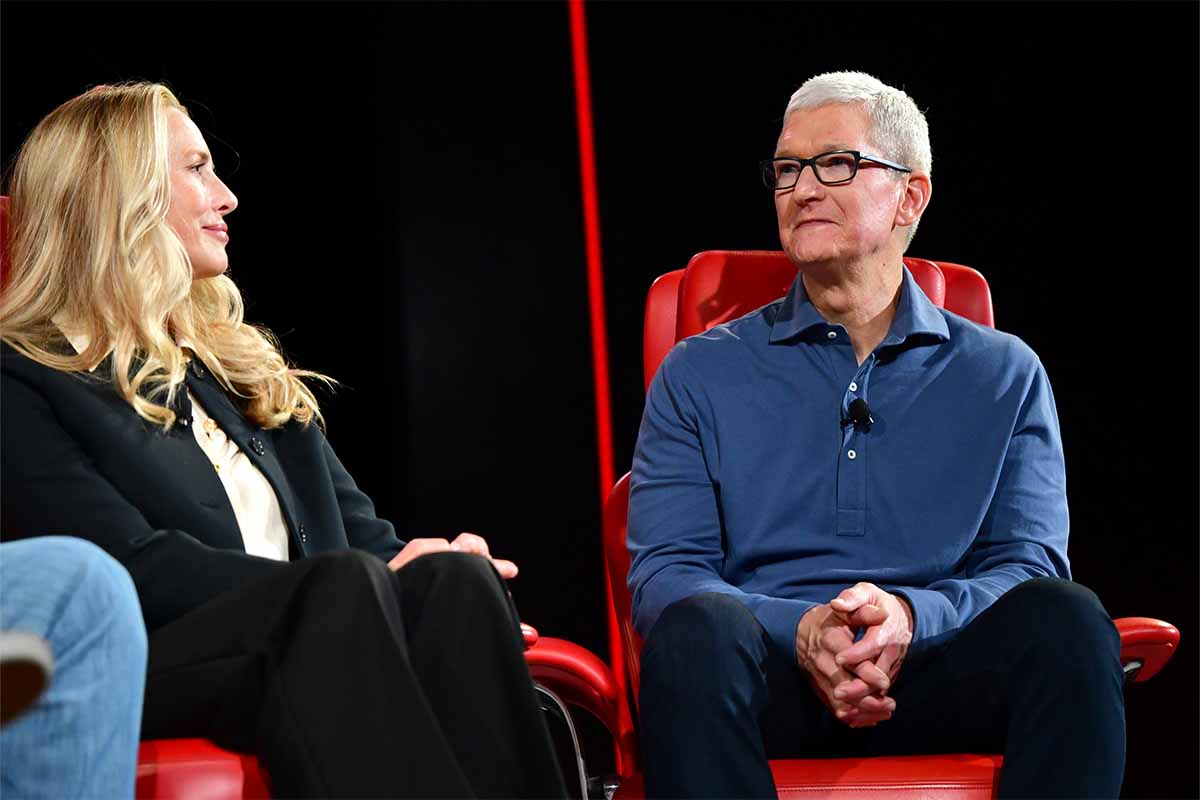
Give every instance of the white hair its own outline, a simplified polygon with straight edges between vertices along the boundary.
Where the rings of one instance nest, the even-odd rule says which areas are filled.
[[[860,103],[872,122],[867,136],[872,145],[882,150],[878,155],[895,160],[911,168],[931,174],[932,160],[927,120],[909,95],[903,91],[887,85],[871,75],[860,72],[831,72],[810,78],[792,96],[785,112],[785,118],[795,111],[837,103]]]
[[[908,94],[863,72],[845,71],[820,74],[807,80],[791,97],[784,115],[785,119],[794,112],[837,103],[856,103],[862,106],[871,122],[865,138],[881,152],[875,154],[931,176],[932,156],[927,119]],[[917,221],[910,226],[908,241],[916,234]]]

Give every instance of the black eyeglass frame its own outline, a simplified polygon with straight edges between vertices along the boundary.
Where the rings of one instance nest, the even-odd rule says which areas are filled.
[[[905,173],[911,173],[912,169],[883,158],[853,150],[837,150],[821,153],[807,159],[792,157],[779,157],[760,161],[760,172],[765,186],[774,191],[785,191],[794,188],[806,166],[810,166],[818,182],[827,186],[845,185],[853,181],[856,176],[862,161],[869,161],[891,169]],[[822,179],[816,165],[817,160],[830,156],[844,154],[854,156],[854,167],[850,176],[844,180],[834,181],[826,181]],[[767,183],[768,167],[774,175],[774,165],[780,162],[799,164],[795,182],[788,186],[781,187]]]

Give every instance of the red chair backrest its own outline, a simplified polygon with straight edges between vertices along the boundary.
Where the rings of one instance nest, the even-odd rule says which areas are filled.
[[[693,257],[686,268],[666,273],[653,282],[647,297],[643,345],[644,379],[647,389],[662,359],[678,341],[744,315],[783,296],[795,278],[796,268],[781,251],[705,251]],[[630,688],[636,705],[641,641],[631,622],[631,597],[626,584],[631,559],[625,544],[626,535],[630,474],[626,474],[614,487],[605,505],[603,517],[605,558],[612,589],[612,605],[609,609],[609,622],[619,633],[609,641],[618,641],[623,652],[611,653],[611,665],[619,686]],[[903,260],[922,290],[934,304],[988,327],[994,327],[990,290],[984,277],[972,268],[957,264],[907,257]]]
[[[744,315],[783,296],[795,278],[796,268],[781,251],[705,251],[693,257],[686,268],[666,273],[656,280],[648,293],[644,326],[643,362],[645,385],[647,389],[659,364],[674,344],[682,339]],[[983,276],[972,268],[948,262],[936,262],[911,257],[903,259],[919,285],[934,304],[990,327],[994,327],[990,291]]]

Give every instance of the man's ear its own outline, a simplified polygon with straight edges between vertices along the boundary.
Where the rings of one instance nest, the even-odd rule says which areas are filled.
[[[920,218],[929,203],[932,191],[931,179],[927,174],[920,172],[915,172],[907,176],[905,189],[896,213],[895,224],[902,227],[910,226]]]

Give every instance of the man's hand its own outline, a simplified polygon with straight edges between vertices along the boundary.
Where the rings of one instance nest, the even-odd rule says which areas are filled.
[[[507,560],[492,558],[485,540],[478,535],[464,532],[459,534],[452,543],[445,539],[431,538],[410,540],[404,547],[388,564],[391,570],[396,571],[414,559],[434,552],[464,552],[476,554],[489,559],[502,578],[509,579],[518,575],[518,567],[512,562]]]
[[[898,674],[912,639],[913,625],[912,611],[906,601],[871,584],[862,582],[841,592],[829,605],[837,613],[854,629],[866,628],[860,641],[850,643],[835,654],[835,663],[839,667],[857,675],[859,680],[836,688],[835,697],[853,702],[858,697],[866,695],[870,688],[877,687],[884,693]]]
[[[805,613],[797,627],[796,650],[799,663],[805,669],[818,696],[839,720],[854,728],[872,726],[891,717],[896,702],[884,695],[891,682],[886,675],[863,668],[863,675],[858,678],[837,664],[836,656],[853,646],[854,628],[865,626],[860,620],[883,621],[875,608],[862,608],[857,615],[858,623],[851,623],[849,616],[840,612],[830,604],[816,606]]]

